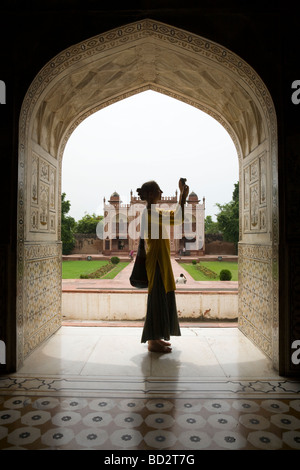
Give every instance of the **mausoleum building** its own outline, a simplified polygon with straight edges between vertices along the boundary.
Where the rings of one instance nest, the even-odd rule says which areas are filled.
[[[114,191],[108,201],[104,198],[104,215],[103,238],[103,254],[108,255],[114,255],[123,254],[132,251],[137,251],[140,234],[140,217],[145,207],[145,201],[143,201],[131,191],[129,204],[123,204],[118,193]],[[205,197],[201,202],[195,192],[190,192],[184,211],[184,222],[182,225],[170,226],[169,232],[171,255],[176,255],[183,256],[187,255],[200,256],[205,254],[205,236],[204,231],[205,209]],[[167,210],[175,209],[178,199],[178,191],[176,190],[174,196],[162,197],[157,206],[162,209]]]

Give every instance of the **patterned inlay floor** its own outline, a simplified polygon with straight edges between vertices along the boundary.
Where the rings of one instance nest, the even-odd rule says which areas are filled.
[[[167,399],[160,398],[156,399],[113,398],[103,397],[91,398],[77,397],[33,396],[20,395],[1,397],[0,415],[0,449],[60,449],[145,450],[185,450],[194,451],[202,449],[229,449],[300,450],[300,399]]]

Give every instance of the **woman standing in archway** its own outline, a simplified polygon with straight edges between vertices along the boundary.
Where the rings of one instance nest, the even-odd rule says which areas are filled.
[[[178,204],[175,211],[166,211],[157,208],[157,204],[161,197],[162,191],[159,186],[155,181],[150,181],[142,185],[137,191],[141,199],[147,201],[147,207],[143,214],[143,225],[146,231],[140,235],[145,238],[147,246],[146,265],[148,280],[148,296],[146,317],[141,340],[142,344],[148,341],[148,350],[154,352],[170,353],[172,350],[168,341],[171,336],[181,336],[178,319],[175,295],[175,282],[171,264],[170,251],[170,241],[168,235],[168,226],[176,224],[182,224],[184,217],[184,207],[189,190],[189,188],[185,183],[185,179],[181,178],[179,182],[180,195]]]

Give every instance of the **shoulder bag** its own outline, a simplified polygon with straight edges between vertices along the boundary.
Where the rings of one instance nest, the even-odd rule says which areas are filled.
[[[130,277],[130,283],[133,287],[140,288],[148,288],[148,280],[146,268],[146,253],[144,239],[140,238],[138,249],[131,276]]]

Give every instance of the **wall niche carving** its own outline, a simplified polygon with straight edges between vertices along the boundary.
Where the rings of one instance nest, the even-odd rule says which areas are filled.
[[[31,167],[31,195],[30,199],[31,203],[30,218],[30,232],[55,232],[56,226],[56,206],[55,202],[56,180],[56,168],[47,161],[33,152],[32,154]]]
[[[243,171],[244,187],[244,201],[243,206],[244,233],[250,233],[267,232],[267,181],[266,158],[266,152],[264,152],[253,161],[244,167]]]

